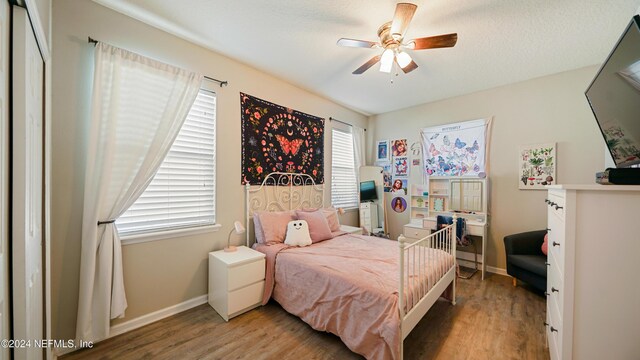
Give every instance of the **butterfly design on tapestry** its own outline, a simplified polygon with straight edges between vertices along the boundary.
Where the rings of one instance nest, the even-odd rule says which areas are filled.
[[[290,140],[281,135],[275,135],[276,138],[280,145],[282,150],[286,155],[290,154],[294,156],[297,154],[301,146],[305,141],[301,139],[294,139]]]
[[[461,149],[465,147],[466,146],[466,142],[461,141],[459,138],[456,138],[455,145],[456,148]]]
[[[479,150],[479,146],[477,140],[474,140],[473,146],[471,147],[467,147],[466,150],[471,153],[473,154],[475,151]]]
[[[430,148],[429,146],[429,151],[433,157],[434,157],[440,154],[441,152],[437,150],[434,144],[435,143],[431,143]]]

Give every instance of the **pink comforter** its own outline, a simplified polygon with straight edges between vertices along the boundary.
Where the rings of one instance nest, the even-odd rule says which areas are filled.
[[[397,242],[368,236],[346,234],[330,240],[299,248],[277,245],[268,246],[257,244],[254,248],[265,253],[267,258],[267,280],[264,303],[272,296],[286,311],[299,317],[317,330],[326,331],[338,335],[351,350],[364,356],[368,359],[398,359],[401,342],[399,330],[400,324],[398,309],[398,265],[399,251]],[[439,250],[420,248],[420,252],[431,259],[429,268],[418,271],[420,276],[412,276],[411,287],[432,285],[453,263],[451,256]],[[410,308],[413,301],[409,295],[406,305]],[[428,275],[432,281],[427,281]]]

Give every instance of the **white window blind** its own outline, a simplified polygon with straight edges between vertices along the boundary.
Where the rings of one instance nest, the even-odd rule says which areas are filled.
[[[332,171],[331,194],[332,205],[335,207],[350,208],[358,207],[358,186],[357,182],[354,155],[353,134],[334,128],[332,130]]]
[[[175,141],[155,176],[145,191],[138,199],[116,222],[119,233],[123,236],[144,233],[212,225],[215,224],[215,143],[216,99],[215,94],[201,89]]]

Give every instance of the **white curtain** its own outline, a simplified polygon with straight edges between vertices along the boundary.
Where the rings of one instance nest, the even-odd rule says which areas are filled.
[[[353,141],[354,149],[354,159],[356,175],[359,184],[359,168],[365,165],[365,150],[366,152],[365,143],[365,129],[354,125],[352,128]]]
[[[95,49],[95,62],[90,131],[88,141],[85,182],[79,298],[77,319],[76,338],[88,341],[98,341],[108,337],[111,319],[122,317],[127,306],[124,288],[120,239],[114,221],[133,204],[150,182],[176,137],[199,91],[202,75],[181,69],[99,42]],[[97,222],[108,222],[99,226]]]

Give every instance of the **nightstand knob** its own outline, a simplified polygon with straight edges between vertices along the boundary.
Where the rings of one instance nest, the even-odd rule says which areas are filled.
[[[562,209],[564,208],[560,206],[559,207],[556,203],[555,208],[555,210]]]
[[[550,266],[551,264],[549,262],[545,262],[545,266]]]
[[[549,204],[548,202],[549,206],[554,206],[557,204],[553,202],[549,202]]]
[[[545,291],[544,294],[545,296],[549,296],[549,293]],[[545,324],[546,326],[546,323]]]
[[[548,324],[545,320],[544,324],[545,328],[547,326],[549,326],[549,322]]]
[[[550,328],[551,332],[558,332],[558,330],[552,326]]]
[[[547,232],[551,232],[551,229],[549,228],[546,229]]]
[[[554,241],[553,244],[553,246],[560,246],[560,243],[558,243]]]
[[[552,292],[559,292],[559,290],[553,287],[551,288]]]
[[[543,200],[546,201],[544,202],[548,204],[550,201],[547,199]]]

